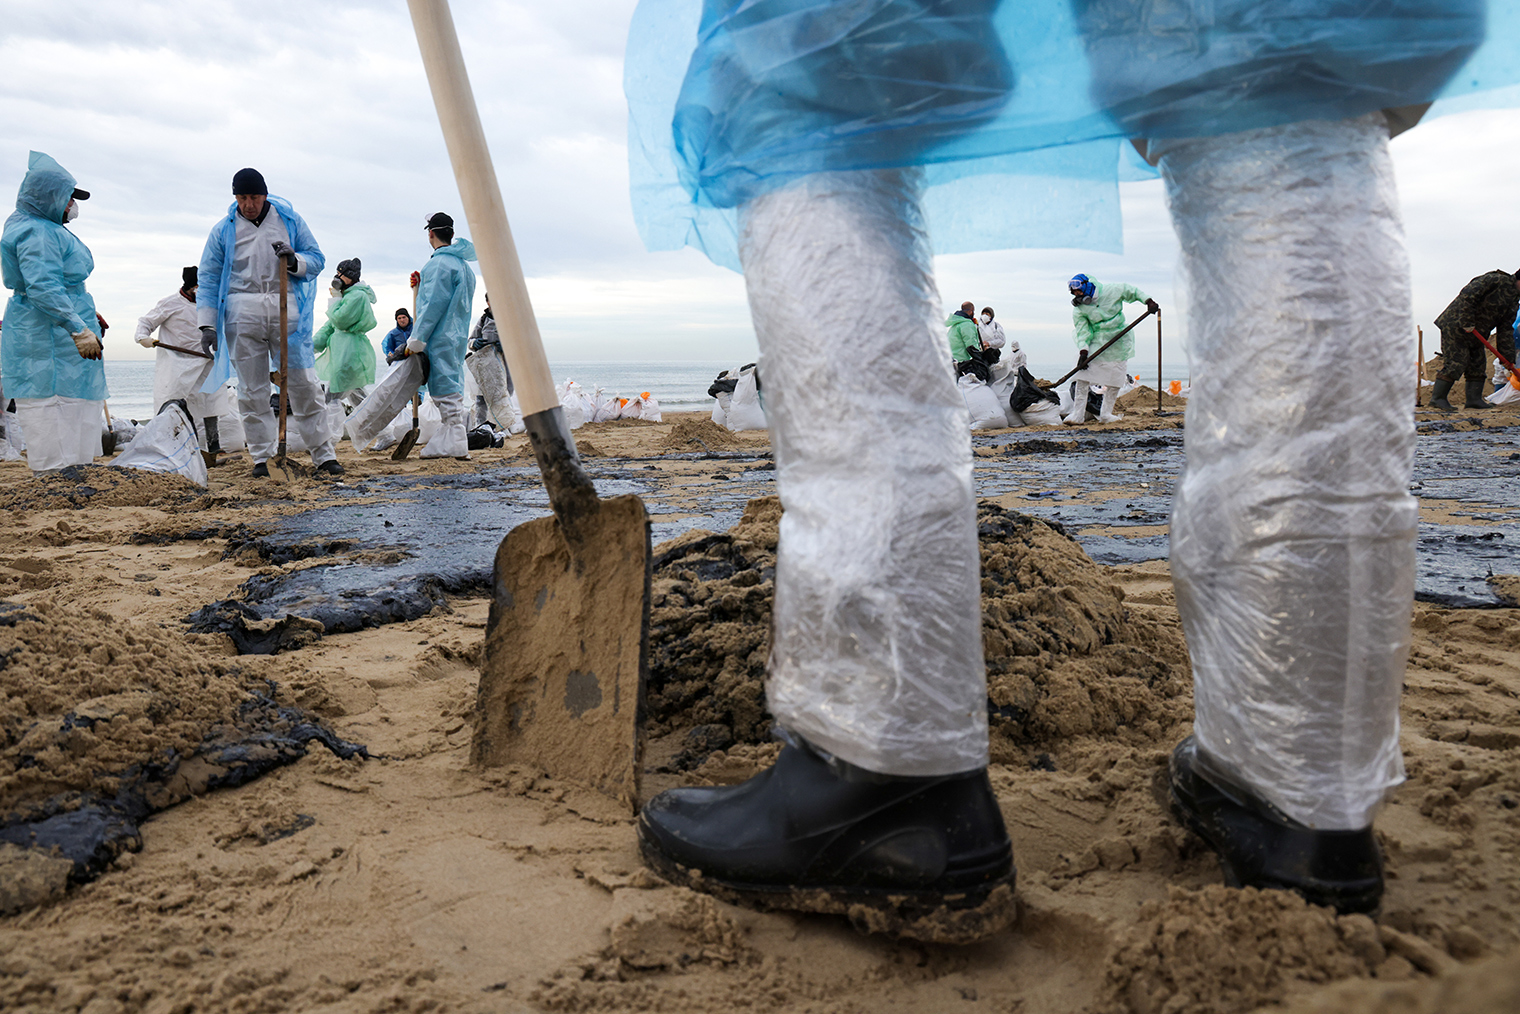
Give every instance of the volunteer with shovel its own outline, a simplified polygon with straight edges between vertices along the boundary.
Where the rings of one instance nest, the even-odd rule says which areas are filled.
[[[202,394],[201,389],[213,367],[214,360],[211,354],[202,351],[196,306],[198,266],[190,265],[182,269],[182,285],[177,292],[165,297],[138,321],[135,339],[140,346],[158,349],[155,365],[153,406],[155,412],[170,400],[184,399],[192,419],[201,422],[201,448],[214,456],[220,450],[218,416],[226,384],[211,394]]]
[[[453,218],[442,211],[429,217],[425,225],[433,254],[423,269],[417,291],[418,307],[414,328],[404,347],[409,354],[426,353],[430,369],[426,386],[440,412],[441,426],[419,455],[423,457],[447,457],[469,459],[462,377],[476,278],[468,263],[477,259],[471,241],[454,237]]]
[[[334,476],[342,474],[325,420],[325,398],[316,373],[312,335],[315,295],[325,258],[304,220],[285,199],[270,195],[261,173],[246,167],[235,174],[232,186],[235,202],[210,234],[199,265],[198,316],[202,351],[215,354],[215,364],[201,390],[209,394],[226,382],[235,367],[238,380],[238,404],[256,477],[269,477],[268,459],[275,454],[280,429],[269,399],[271,362],[281,364],[282,339],[288,343],[287,388],[289,408],[318,472]],[[287,287],[294,290],[296,314],[288,320],[289,334],[282,337],[281,291]]]
[[[1133,356],[1135,348],[1133,337],[1127,334],[1110,345],[1110,340],[1125,330],[1123,303],[1143,302],[1151,313],[1159,310],[1157,303],[1133,285],[1095,282],[1079,273],[1068,282],[1073,306],[1073,339],[1079,350],[1078,371],[1074,374],[1075,386],[1071,411],[1062,421],[1067,424],[1082,424],[1088,421],[1087,402],[1090,386],[1097,384],[1104,388],[1098,421],[1102,423],[1116,422],[1119,418],[1113,412],[1119,389],[1126,382],[1127,360]]]
[[[1431,407],[1444,412],[1456,411],[1447,398],[1457,379],[1465,379],[1464,408],[1485,409],[1490,407],[1484,399],[1483,385],[1487,377],[1483,340],[1497,330],[1495,351],[1512,362],[1515,356],[1515,338],[1512,324],[1520,307],[1520,276],[1497,269],[1471,279],[1435,320],[1441,334],[1441,352],[1443,364],[1432,389]]]

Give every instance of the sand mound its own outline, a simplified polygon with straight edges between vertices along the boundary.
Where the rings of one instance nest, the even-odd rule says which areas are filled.
[[[74,465],[50,474],[17,483],[0,493],[0,508],[8,510],[38,510],[79,509],[87,506],[185,508],[204,495],[206,491],[181,475],[110,466]]]
[[[1179,628],[1146,615],[1130,616],[1122,592],[1070,537],[1046,523],[984,502],[978,511],[982,566],[983,631],[994,732],[994,757],[1006,759],[1019,750],[1049,749],[1056,741],[1097,734],[1133,747],[1159,744],[1192,716],[1186,649]],[[771,719],[765,707],[763,682],[768,651],[780,504],[775,497],[751,500],[738,524],[726,534],[695,531],[655,548],[649,694],[650,735],[657,737],[686,729],[690,743],[672,765],[679,771],[699,766],[714,749],[768,740]]]
[[[1120,413],[1146,409],[1154,410],[1157,403],[1157,390],[1141,384],[1116,400],[1116,408]],[[1187,399],[1163,392],[1161,399],[1162,408],[1166,411],[1184,411],[1187,404]]]
[[[678,419],[661,445],[661,451],[675,453],[706,450],[712,452],[733,449],[742,445],[732,432],[715,423],[709,418],[687,416]]]
[[[1234,890],[1217,886],[1196,890],[1171,887],[1167,901],[1144,903],[1137,920],[1109,958],[1107,972],[1107,1002],[1097,1010],[1117,1014],[1234,1014],[1281,1001],[1294,983],[1318,983],[1371,974],[1390,959],[1375,922],[1365,916],[1337,917],[1331,910],[1308,905],[1296,895],[1281,891]]]

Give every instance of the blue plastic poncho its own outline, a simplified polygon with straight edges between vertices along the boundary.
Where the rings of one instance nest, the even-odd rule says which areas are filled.
[[[315,363],[313,340],[314,307],[319,276],[325,265],[325,257],[306,223],[287,200],[270,194],[267,199],[274,213],[280,217],[286,227],[291,247],[307,262],[304,278],[289,278],[299,316],[290,333],[288,344],[288,368],[311,369]],[[214,299],[217,310],[217,345],[215,361],[201,392],[214,394],[232,377],[233,370],[225,325],[226,306],[232,272],[226,269],[227,255],[235,249],[237,206],[235,200],[229,207],[226,217],[213,228],[204,247],[198,269],[197,306]]]
[[[1507,0],[929,0],[641,0],[630,30],[624,80],[630,108],[630,173],[634,212],[646,246],[654,250],[696,246],[717,263],[736,268],[735,206],[801,175],[825,170],[925,166],[924,210],[936,253],[1033,246],[1075,246],[1116,252],[1121,248],[1117,181],[1153,176],[1126,139],[1213,135],[1309,119],[1338,119],[1484,91],[1520,81],[1520,5]]]
[[[468,337],[476,279],[467,262],[477,260],[474,245],[464,238],[456,238],[451,245],[436,249],[422,270],[418,292],[417,313],[411,337],[425,343],[430,365],[428,392],[437,398],[463,392],[462,370]]]
[[[82,359],[70,335],[86,329],[100,336],[95,305],[84,284],[94,268],[89,249],[61,223],[76,184],[75,178],[48,155],[33,151],[17,197],[17,210],[6,220],[0,240],[0,277],[13,294],[7,305],[0,340],[0,383],[8,397],[34,399],[58,396],[94,400],[106,399],[107,389],[102,361]]]

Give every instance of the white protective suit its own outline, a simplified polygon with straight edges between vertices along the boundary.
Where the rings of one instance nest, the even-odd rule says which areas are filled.
[[[919,204],[921,169],[817,173],[746,203],[740,210],[740,253],[761,355],[764,402],[776,458],[782,516],[767,700],[779,723],[841,759],[871,771],[899,776],[945,775],[986,767],[988,752],[978,553],[968,412],[954,382],[948,349],[935,325],[940,301],[931,273],[931,252]],[[859,370],[861,348],[873,350],[873,369]],[[870,292],[865,304],[839,296],[849,292]]]
[[[145,348],[155,348],[155,341],[160,342],[155,361],[153,408],[155,413],[169,400],[184,399],[204,450],[208,446],[204,419],[221,415],[230,392],[225,386],[211,394],[202,393],[200,389],[211,372],[213,361],[171,350],[163,345],[199,351],[201,344],[196,303],[177,291],[161,300],[138,321],[134,340]]]
[[[256,462],[264,462],[277,452],[278,418],[270,408],[271,372],[278,369],[280,353],[279,274],[287,269],[272,245],[281,241],[296,247],[281,216],[272,207],[258,226],[234,212],[235,242],[231,257],[224,257],[223,269],[232,273],[227,288],[224,323],[227,341],[237,376],[238,402],[250,456]],[[336,458],[326,412],[326,396],[313,367],[297,367],[297,340],[289,340],[291,364],[287,369],[290,424],[296,427],[315,465]],[[214,301],[198,300],[198,326],[216,326],[217,308]],[[287,300],[289,334],[298,331],[298,313],[293,290]],[[310,265],[300,253],[291,280],[305,278]],[[212,276],[203,257],[200,274],[203,289]],[[224,228],[220,221],[212,233]]]
[[[1246,786],[1307,826],[1328,831],[1367,828],[1387,790],[1403,779],[1397,708],[1409,645],[1417,506],[1409,492],[1415,436],[1406,364],[1415,360],[1409,270],[1383,114],[1353,120],[1311,121],[1211,138],[1155,141],[1191,295],[1189,353],[1197,376],[1187,407],[1186,470],[1177,491],[1171,527],[1171,566],[1194,672],[1197,738],[1220,781]],[[1355,357],[1363,369],[1344,368]]]

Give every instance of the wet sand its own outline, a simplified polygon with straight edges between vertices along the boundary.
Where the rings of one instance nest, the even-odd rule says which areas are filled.
[[[0,597],[34,616],[0,628],[0,806],[13,815],[67,793],[116,791],[123,766],[185,753],[259,694],[310,716],[371,755],[344,760],[313,742],[295,759],[239,786],[204,791],[199,782],[140,823],[141,851],[124,848],[97,879],[65,888],[56,866],[27,864],[0,847],[0,891],[23,880],[42,902],[0,919],[0,1008],[9,1011],[759,1011],[1236,1012],[1284,1003],[1296,1010],[1501,1010],[1520,1001],[1520,711],[1520,610],[1416,607],[1402,718],[1409,776],[1378,823],[1391,877],[1379,917],[1341,918],[1278,894],[1224,889],[1213,857],[1169,820],[1157,791],[1169,748],[1189,730],[1192,687],[1166,562],[1103,567],[1049,525],[1009,513],[1030,502],[1011,490],[983,508],[984,632],[993,720],[993,780],[1014,842],[1021,916],[1013,931],[968,948],[904,943],[858,933],[842,918],[751,912],[662,884],[639,865],[630,820],[604,798],[524,769],[473,770],[468,763],[477,670],[488,602],[480,593],[446,594],[417,619],[310,638],[276,655],[239,654],[225,633],[186,633],[185,616],[260,577],[275,580],[331,564],[372,565],[362,541],[298,559],[264,537],[275,523],[316,509],[387,512],[384,482],[457,483],[501,475],[505,499],[531,487],[527,446],[518,438],[461,463],[338,453],[349,471],[343,488],[307,477],[283,489],[249,477],[246,458],[215,468],[208,491],[154,478],[83,495],[29,480],[22,464],[0,464],[0,491],[10,522],[0,534]],[[576,433],[594,467],[657,475],[663,531],[719,517],[742,527],[724,541],[688,533],[658,550],[653,638],[652,785],[738,781],[768,762],[762,684],[775,512],[761,502],[739,517],[768,447],[764,433],[727,434],[688,416],[661,424],[593,424]],[[1116,428],[1175,430],[1182,419],[1133,409]],[[1092,426],[1013,431],[1016,439],[1080,440]],[[1421,425],[1473,429],[1469,415],[1420,414]],[[1443,523],[1467,524],[1460,501],[1440,501]],[[1520,423],[1520,414],[1488,412],[1479,429]]]

